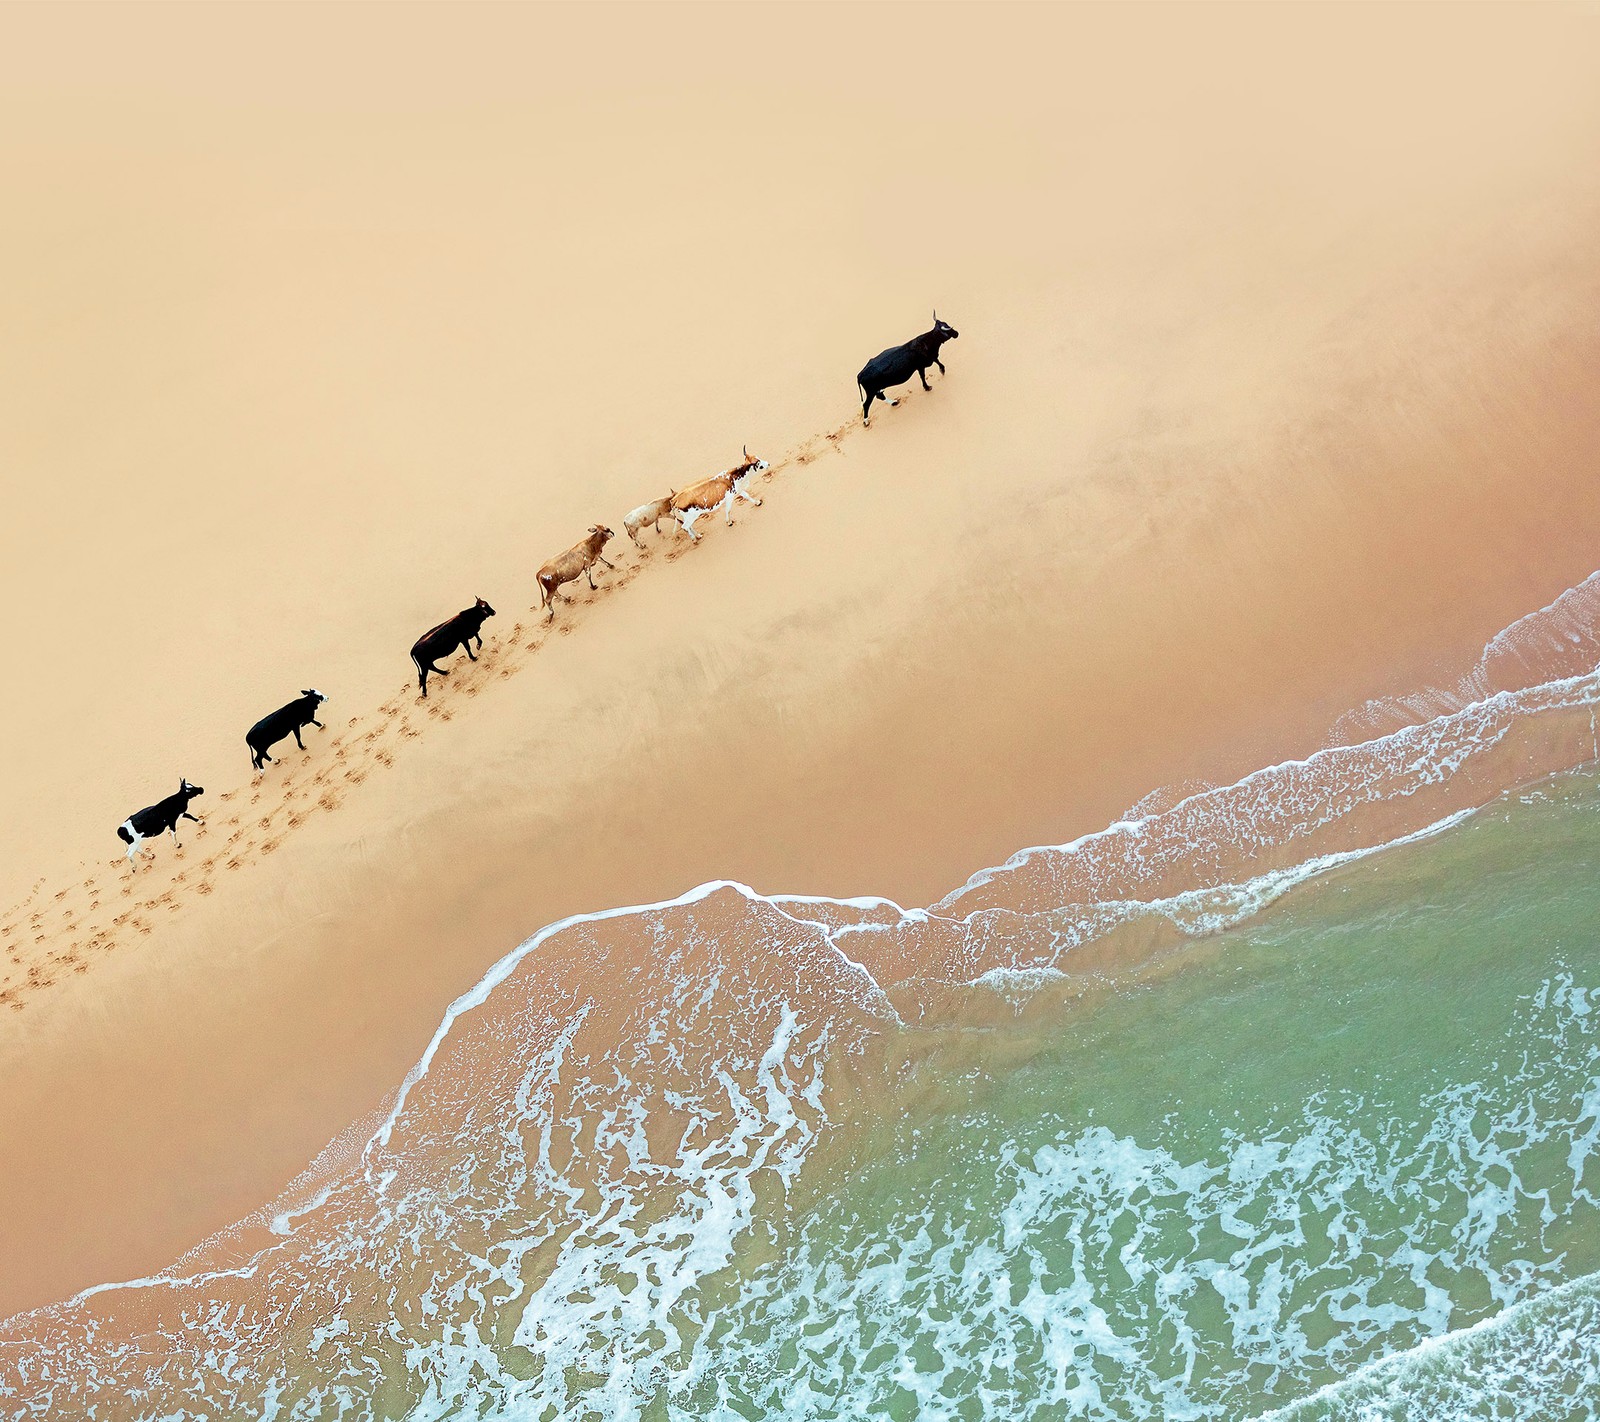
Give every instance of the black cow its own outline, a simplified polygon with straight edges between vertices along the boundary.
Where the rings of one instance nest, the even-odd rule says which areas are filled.
[[[471,644],[475,639],[478,647],[482,647],[481,625],[489,617],[495,615],[495,610],[480,596],[473,607],[464,610],[446,622],[431,629],[418,640],[411,650],[411,657],[418,670],[419,684],[423,697],[427,696],[426,684],[429,673],[445,676],[445,671],[434,664],[437,658],[451,653],[460,648],[466,650],[470,660],[476,661]]]
[[[887,400],[884,391],[907,381],[915,374],[920,376],[924,391],[931,391],[925,375],[928,365],[937,365],[942,375],[946,370],[938,355],[944,342],[958,337],[959,333],[947,323],[939,319],[935,310],[933,328],[902,345],[887,349],[872,359],[858,374],[858,386],[863,398],[863,425],[870,425],[870,407],[874,399]],[[893,406],[898,405],[898,399],[887,401]]]
[[[300,732],[308,724],[322,728],[323,724],[316,717],[317,710],[327,698],[319,690],[303,690],[299,697],[255,723],[246,734],[254,770],[261,771],[264,763],[275,763],[269,753],[271,747],[292,732],[299,748],[305,750]]]
[[[144,809],[134,812],[117,830],[118,837],[129,845],[127,859],[133,860],[142,841],[165,832],[171,833],[176,847],[176,828],[179,818],[187,818],[201,825],[203,821],[189,812],[188,807],[191,800],[204,793],[203,789],[181,778],[178,792]]]

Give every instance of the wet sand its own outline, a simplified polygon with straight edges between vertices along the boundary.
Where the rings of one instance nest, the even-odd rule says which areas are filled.
[[[0,241],[30,285],[7,296],[5,446],[23,480],[3,551],[9,642],[35,658],[0,725],[9,746],[3,901],[24,899],[1,964],[1,1313],[157,1267],[261,1205],[400,1081],[451,1000],[517,941],[561,914],[665,897],[714,876],[779,890],[932,900],[1018,847],[1093,830],[1163,783],[1224,780],[1315,747],[1350,706],[1462,671],[1494,632],[1600,566],[1596,406],[1600,110],[1581,82],[1596,43],[1592,22],[1561,15],[1179,16],[1153,43],[1135,16],[867,16],[862,51],[790,13],[729,23],[693,17],[693,62],[662,77],[650,45],[687,42],[634,15],[621,53],[575,17],[410,14],[377,31],[356,12],[326,12],[309,58],[266,12],[132,26],[106,11],[88,42],[30,13],[32,66],[12,58],[3,172],[25,215]],[[743,442],[777,466],[730,528],[707,518],[698,548],[610,546],[617,569],[540,631],[531,574],[593,522],[732,462]],[[860,429],[850,382],[867,355],[925,326],[931,301],[960,331],[947,376]],[[207,828],[126,880],[113,826],[184,774],[206,786]],[[421,706],[405,683],[410,640],[479,593],[497,606],[481,668],[455,670]],[[259,714],[313,684],[329,693],[328,726],[253,785],[241,735]],[[149,93],[111,76],[127,48],[150,47]],[[926,113],[903,121],[893,95],[927,84]],[[128,549],[157,571],[131,585]]]

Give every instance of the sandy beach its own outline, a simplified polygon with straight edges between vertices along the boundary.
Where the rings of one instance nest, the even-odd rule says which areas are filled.
[[[0,419],[8,492],[0,591],[17,670],[0,714],[8,814],[0,831],[0,1077],[0,1316],[160,1267],[273,1199],[341,1131],[375,1112],[425,1046],[447,1005],[518,941],[565,914],[667,898],[712,877],[778,890],[930,902],[1018,848],[1098,829],[1163,785],[1219,783],[1317,748],[1350,707],[1459,676],[1494,633],[1600,568],[1600,126],[1594,17],[1566,11],[1327,11],[679,12],[123,10],[0,16],[0,170],[9,200]],[[734,463],[743,444],[773,464],[731,527],[703,518],[704,541],[620,537],[629,507]],[[928,326],[934,308],[961,332],[934,381],[862,427],[852,377],[869,355]],[[420,703],[405,652],[421,631],[482,595],[497,608],[479,666],[461,663]],[[206,825],[129,875],[114,827],[186,776],[203,786]],[[609,570],[544,626],[533,572],[598,520],[618,530]],[[327,692],[326,729],[254,779],[242,738],[253,719],[309,686]],[[667,73],[652,58],[684,26],[694,61]]]

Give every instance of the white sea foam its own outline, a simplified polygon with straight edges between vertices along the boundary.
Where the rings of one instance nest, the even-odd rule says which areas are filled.
[[[1366,1365],[1350,1376],[1260,1417],[1259,1422],[1479,1422],[1487,1416],[1511,1422],[1589,1422],[1600,1415],[1600,1274],[1591,1274],[1559,1286],[1469,1326],[1434,1337]]]
[[[1365,1099],[1329,1093],[1268,1134],[1228,1131],[1217,1154],[1186,1151],[1181,1128],[1159,1145],[1091,1125],[1021,1152],[1001,1133],[992,1159],[977,1136],[970,1160],[945,1163],[938,1189],[922,1184],[887,1228],[851,1234],[847,1204],[811,1223],[783,1257],[746,1280],[725,1328],[717,1373],[682,1395],[675,1416],[852,1417],[888,1415],[916,1400],[915,1416],[1197,1419],[1237,1416],[1252,1396],[1304,1392],[1304,1380],[1342,1371],[1354,1376],[1327,1395],[1391,1399],[1416,1386],[1427,1339],[1448,1334],[1471,1298],[1507,1304],[1506,1331],[1516,1334],[1519,1308],[1555,1320],[1539,1346],[1564,1366],[1581,1352],[1592,1379],[1600,1342],[1571,1347],[1572,1311],[1531,1304],[1558,1286],[1563,1255],[1553,1241],[1588,1199],[1592,1146],[1577,1147],[1566,1178],[1548,1173],[1551,1142],[1594,1140],[1600,1096],[1600,1045],[1582,1007],[1585,989],[1563,976],[1526,1005],[1510,1053],[1521,1065],[1505,1075],[1458,1082],[1428,1097],[1414,1118],[1385,1115]],[[1284,1417],[1557,1417],[1565,1413],[1518,1410],[1509,1365],[1447,1378],[1455,1393],[1499,1411],[1289,1410]],[[968,1188],[996,1176],[1001,1204],[978,1213],[962,1205]],[[1401,1356],[1375,1373],[1350,1366],[1388,1348]],[[1546,1398],[1563,1385],[1551,1364]]]
[[[1372,699],[1340,717],[1327,737],[1330,745],[1348,744],[1442,716],[1502,691],[1515,691],[1562,677],[1581,674],[1600,663],[1600,571],[1596,571],[1543,607],[1516,620],[1489,640],[1473,669],[1452,684]]]
[[[1061,904],[1100,902],[1106,886],[1159,885],[1175,872],[1207,878],[1300,845],[1315,845],[1322,834],[1338,831],[1362,811],[1399,805],[1428,791],[1448,790],[1457,781],[1470,792],[1473,776],[1519,729],[1578,712],[1587,731],[1591,710],[1600,704],[1600,668],[1519,691],[1501,691],[1421,725],[1408,726],[1361,744],[1327,748],[1253,772],[1234,784],[1196,792],[1168,809],[1140,819],[1120,821],[1067,842],[1020,849],[999,867],[981,870],[933,908],[938,915],[958,915],[1027,895]]]

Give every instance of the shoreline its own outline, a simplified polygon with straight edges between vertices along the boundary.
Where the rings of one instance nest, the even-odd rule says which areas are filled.
[[[611,920],[638,918],[699,903],[726,889],[754,904],[766,904],[801,924],[834,924],[833,933],[846,934],[853,918],[871,935],[941,918],[937,910],[907,909],[879,895],[845,900],[808,894],[763,894],[732,880],[702,882],[670,899],[576,914],[548,925],[499,959],[469,991],[451,1003],[425,1050],[372,1118],[350,1124],[322,1155],[354,1158],[353,1141],[362,1140],[361,1156],[387,1145],[404,1112],[410,1090],[422,1081],[457,1020],[480,1008],[544,943],[572,930]],[[1512,783],[1434,821],[1360,848],[1315,854],[1289,871],[1267,870],[1258,879],[1268,889],[1229,921],[1180,930],[1173,942],[1098,958],[1093,939],[1083,961],[1075,955],[1049,974],[1065,989],[1074,981],[1101,991],[1114,979],[1148,982],[1182,968],[1184,950],[1229,929],[1249,924],[1293,889],[1326,883],[1357,863],[1446,834],[1517,792],[1600,766],[1594,759]],[[152,1275],[89,1285],[66,1300],[38,1305],[5,1318],[25,1327],[8,1342],[26,1338],[29,1320],[79,1308],[90,1300],[143,1290],[183,1289],[232,1280],[249,1283],[276,1247],[294,1240],[302,1216],[314,1226],[316,1213],[340,1187],[339,1167],[319,1173],[316,1161],[278,1197]],[[1071,853],[1089,839],[1141,829],[1148,821],[1117,823],[1068,844],[1025,846],[999,865],[978,871],[941,901],[946,904],[1041,855]],[[1587,693],[1582,706],[1600,705],[1600,670],[1523,689],[1528,693],[1555,693],[1568,683]],[[904,1026],[871,972],[834,941],[831,945],[847,966],[865,977],[891,1022]],[[1172,911],[1183,899],[1208,899],[1212,890],[1198,886],[1141,907],[1178,925]],[[960,987],[987,989],[1000,969],[990,969]],[[1500,691],[1464,712],[1516,699],[1516,692]],[[1255,771],[1242,783],[1292,770],[1282,763]],[[925,1017],[915,1025],[941,1027],[957,1022]],[[1009,1019],[1020,1021],[1027,1010],[1009,1001]],[[1341,749],[1362,750],[1360,745],[1314,751],[1312,761]],[[1405,737],[1400,730],[1367,745]],[[851,1150],[848,1128],[839,1151]],[[819,911],[815,920],[803,912],[808,906]],[[1248,892],[1254,882],[1229,886]],[[967,1018],[971,1025],[982,1025],[982,1016]]]
[[[1061,843],[1039,843],[1017,851],[983,870],[973,873],[957,888],[949,889],[940,902],[957,902],[969,893],[982,898],[982,893],[996,877],[1004,878],[1008,870],[1025,869],[1031,858],[1043,854],[1058,854],[1099,838],[1115,835],[1119,829],[1128,829],[1129,821],[1118,821]],[[209,1257],[220,1250],[225,1258],[253,1237],[266,1242],[267,1236],[261,1234],[261,1228],[275,1203],[286,1198],[281,1192],[290,1188],[291,1182],[286,1178],[282,1188],[250,1211],[242,1212],[230,1220],[222,1220],[219,1228],[199,1244],[192,1244],[181,1253],[186,1257],[198,1250],[198,1257]],[[1100,949],[1068,967],[1066,973],[1096,973],[1096,962],[1113,971],[1132,965],[1143,965],[1152,959],[1152,953],[1158,958],[1163,957],[1165,950],[1156,949],[1142,938],[1142,931],[1136,931],[1134,945],[1118,944],[1114,936],[1108,937]],[[633,912],[639,905],[607,905],[601,909],[578,910],[546,925],[534,937],[541,938],[574,920],[602,920]],[[1294,766],[1305,766],[1314,761],[1323,760],[1334,751],[1333,746],[1309,751],[1306,760],[1284,761],[1250,771],[1239,784],[1248,784],[1293,770]],[[1433,833],[1443,825],[1453,824],[1463,815],[1473,813],[1483,806],[1473,800],[1468,809],[1455,809],[1438,821],[1417,829],[1401,829],[1391,843],[1408,843],[1416,838]],[[788,893],[784,894],[762,894],[777,902],[853,902],[885,905],[893,904],[893,900],[873,893],[866,899],[842,899],[834,896]],[[658,904],[676,904],[703,896],[714,883],[728,883],[725,877],[720,880],[703,881],[692,888],[662,897]],[[360,1121],[342,1126],[324,1149],[338,1153],[340,1141],[352,1139],[352,1132],[365,1139],[370,1133],[360,1127]],[[381,1088],[385,1106],[378,1109],[387,1112],[403,1087],[397,1075]],[[461,1005],[461,1001],[480,990],[488,979],[481,977],[464,992],[453,997],[453,1007]],[[1177,811],[1195,800],[1202,800],[1215,792],[1200,792],[1179,800],[1172,810]],[[527,947],[524,941],[522,946],[494,961],[498,966],[520,957]],[[1391,841],[1386,840],[1353,852],[1360,858],[1377,852]],[[1490,702],[1505,702],[1516,701],[1512,694],[1502,691],[1490,697]],[[1544,769],[1535,779],[1561,773],[1568,765]],[[960,1014],[963,1010],[959,1000],[963,993],[956,992],[954,1006],[946,1005],[947,1010]],[[315,1176],[314,1163],[293,1173],[297,1176]],[[51,1300],[39,1299],[21,1309],[24,1314],[31,1307],[47,1307]],[[161,1264],[148,1277],[157,1278],[175,1265]],[[1146,816],[1138,825],[1149,825],[1162,814],[1172,811],[1157,811],[1153,816]],[[1342,862],[1347,851],[1331,851],[1331,862]],[[434,1023],[434,1041],[445,1029],[442,1024]],[[471,935],[474,941],[482,942],[477,926]],[[1388,741],[1406,733],[1391,733],[1381,741]],[[407,1079],[417,1062],[414,1058],[405,1074]],[[275,1225],[270,1230],[270,1235],[277,1235],[283,1231]],[[1380,802],[1373,813],[1385,814],[1384,807]],[[121,1284],[104,1284],[104,1289],[116,1290]],[[90,1284],[90,1292],[98,1292],[101,1286]],[[1262,872],[1269,872],[1263,861],[1258,867]],[[1499,793],[1505,793],[1511,788],[1508,783]],[[15,1316],[20,1310],[11,1310],[10,1316]],[[1323,853],[1317,858],[1330,857],[1329,853]],[[322,1149],[314,1154],[322,1158]],[[914,909],[914,913],[920,914],[924,910]],[[881,972],[883,965],[874,965]]]

